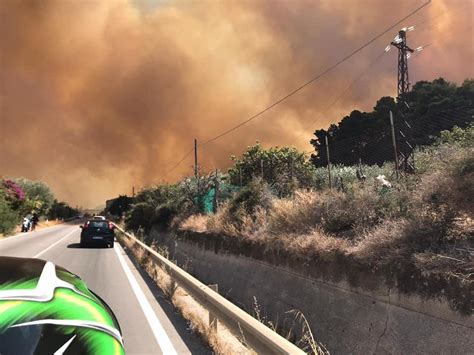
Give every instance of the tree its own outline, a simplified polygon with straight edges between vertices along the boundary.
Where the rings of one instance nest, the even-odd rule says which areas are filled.
[[[204,202],[203,197],[215,186],[214,179],[214,174],[209,174],[196,177],[189,177],[184,179],[179,185],[182,196],[188,203],[194,212],[201,213],[204,209]]]
[[[0,187],[0,234],[7,234],[13,231],[15,227],[19,221],[19,217],[18,213],[11,208],[8,198],[4,189]]]
[[[314,168],[307,158],[304,153],[298,151],[294,148],[288,147],[273,147],[269,149],[264,149],[259,142],[246,150],[240,158],[233,156],[234,165],[228,171],[230,182],[235,185],[239,185],[242,179],[242,185],[248,185],[255,178],[259,177],[268,184],[275,193],[280,196],[286,196],[292,193],[296,187],[307,187],[311,186],[314,174]]]
[[[22,187],[14,181],[10,179],[2,179],[0,188],[1,188],[3,192],[5,200],[9,202],[10,206],[13,210],[19,210],[22,206],[26,200],[26,196],[24,191]]]
[[[309,142],[315,147],[315,153],[310,157],[315,166],[326,166],[327,162],[324,137],[328,137],[331,162],[335,164],[354,165],[358,163],[360,159],[363,163],[371,165],[376,164],[381,165],[386,161],[393,160],[393,151],[389,121],[389,110],[395,115],[395,124],[398,140],[398,149],[405,153],[410,149],[399,131],[410,132],[412,136],[407,138],[413,146],[426,145],[431,144],[441,131],[450,129],[454,126],[465,127],[471,122],[474,111],[474,80],[467,80],[459,87],[440,78],[431,82],[423,81],[417,82],[405,98],[408,106],[403,107],[404,103],[396,102],[394,98],[384,96],[377,102],[372,112],[351,111],[350,115],[346,116],[337,124],[332,124],[327,130],[321,129],[314,132],[315,137]],[[401,114],[402,108],[407,121],[411,123],[412,131],[407,131]]]
[[[131,208],[131,205],[134,199],[125,195],[120,195],[120,196],[112,201],[111,205],[107,208],[106,207],[106,212],[110,213],[111,215],[120,217]]]
[[[151,187],[143,190],[138,193],[130,209],[127,213],[125,221],[127,229],[136,230],[143,228],[147,231],[151,229],[154,224],[163,227],[168,227],[174,217],[180,210],[187,210],[192,211],[192,207],[189,201],[187,201],[182,188],[179,184],[171,184],[169,185],[162,185],[155,187]]]
[[[52,205],[54,200],[54,196],[52,192],[48,186],[44,183],[40,181],[35,181],[24,178],[17,178],[13,180],[24,190],[24,191],[31,207],[31,210],[27,212],[35,212],[41,215],[46,215],[47,212]]]
[[[58,202],[55,198],[52,205],[49,210],[47,215],[49,219],[66,219],[74,217],[78,215],[79,211],[78,210],[73,208],[66,203],[64,202]]]

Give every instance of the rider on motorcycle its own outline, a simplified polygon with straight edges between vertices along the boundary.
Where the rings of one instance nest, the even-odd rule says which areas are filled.
[[[39,219],[39,217],[37,213],[35,213],[37,212],[33,213],[32,221],[31,230],[34,231],[38,223]]]

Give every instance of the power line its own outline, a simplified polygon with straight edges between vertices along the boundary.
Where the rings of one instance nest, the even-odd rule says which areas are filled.
[[[194,147],[190,149],[178,162],[163,175],[163,178],[167,177],[170,173],[176,169],[186,158],[190,156],[193,151],[194,153]]]
[[[316,81],[367,47],[404,21],[431,3],[431,0],[428,0],[427,2],[421,5],[399,20],[379,34],[374,37],[367,42],[344,57],[308,81],[293,90],[292,91],[257,113],[233,127],[232,127],[200,144],[201,148],[234,131],[262,115],[266,112],[273,108],[311,84]],[[164,174],[164,178],[173,171],[193,152],[193,147],[170,169]]]
[[[417,128],[430,128],[441,129],[452,123],[456,123],[459,119],[459,113],[461,117],[468,117],[471,111],[467,108],[463,107],[464,108],[450,109],[437,112],[433,114],[428,112],[421,114],[424,116],[429,116],[432,121],[422,123],[416,122],[414,123]],[[339,145],[352,144],[361,141],[360,137],[356,136],[349,137],[343,138],[334,142],[330,142],[329,145]],[[177,168],[185,159],[189,157],[194,150],[194,146],[171,168],[162,176],[164,178]],[[381,152],[375,153],[363,152],[359,154],[361,158],[387,156],[391,155],[388,153]],[[315,154],[317,150],[305,151],[304,154]],[[420,141],[419,135],[415,135],[416,144]],[[445,125],[442,125],[444,121]]]
[[[303,134],[316,123],[322,114],[324,114],[342,98],[346,95],[356,82],[360,80],[385,53],[386,52],[382,52],[371,62],[369,64],[336,98],[327,106],[319,116],[308,125],[303,128],[303,132],[298,135],[294,140],[292,140],[290,144],[293,145],[296,141],[300,139]]]
[[[401,19],[367,42],[326,69],[322,72],[284,96],[262,110],[240,123],[209,139],[201,145],[204,146],[232,132],[260,116],[271,109],[295,94],[302,90],[302,89],[316,81],[346,61],[359,52],[364,49],[404,21],[432,2],[429,0],[427,2],[417,8]]]

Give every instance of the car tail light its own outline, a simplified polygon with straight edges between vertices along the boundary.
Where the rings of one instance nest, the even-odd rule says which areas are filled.
[[[112,222],[109,222],[109,229],[113,230],[115,226],[114,225]]]
[[[84,226],[84,228],[88,228],[90,223],[91,222],[87,221]]]

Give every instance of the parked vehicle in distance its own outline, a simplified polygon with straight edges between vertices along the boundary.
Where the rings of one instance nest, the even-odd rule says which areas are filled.
[[[105,220],[107,219],[103,216],[97,215],[95,216],[93,216],[92,219],[99,220]]]
[[[80,239],[80,243],[81,247],[83,246],[95,244],[95,245],[100,244],[113,248],[114,245],[115,231],[114,232],[115,227],[113,223],[109,221],[100,219],[95,219],[93,218],[86,221],[84,225],[79,227],[82,229]]]

